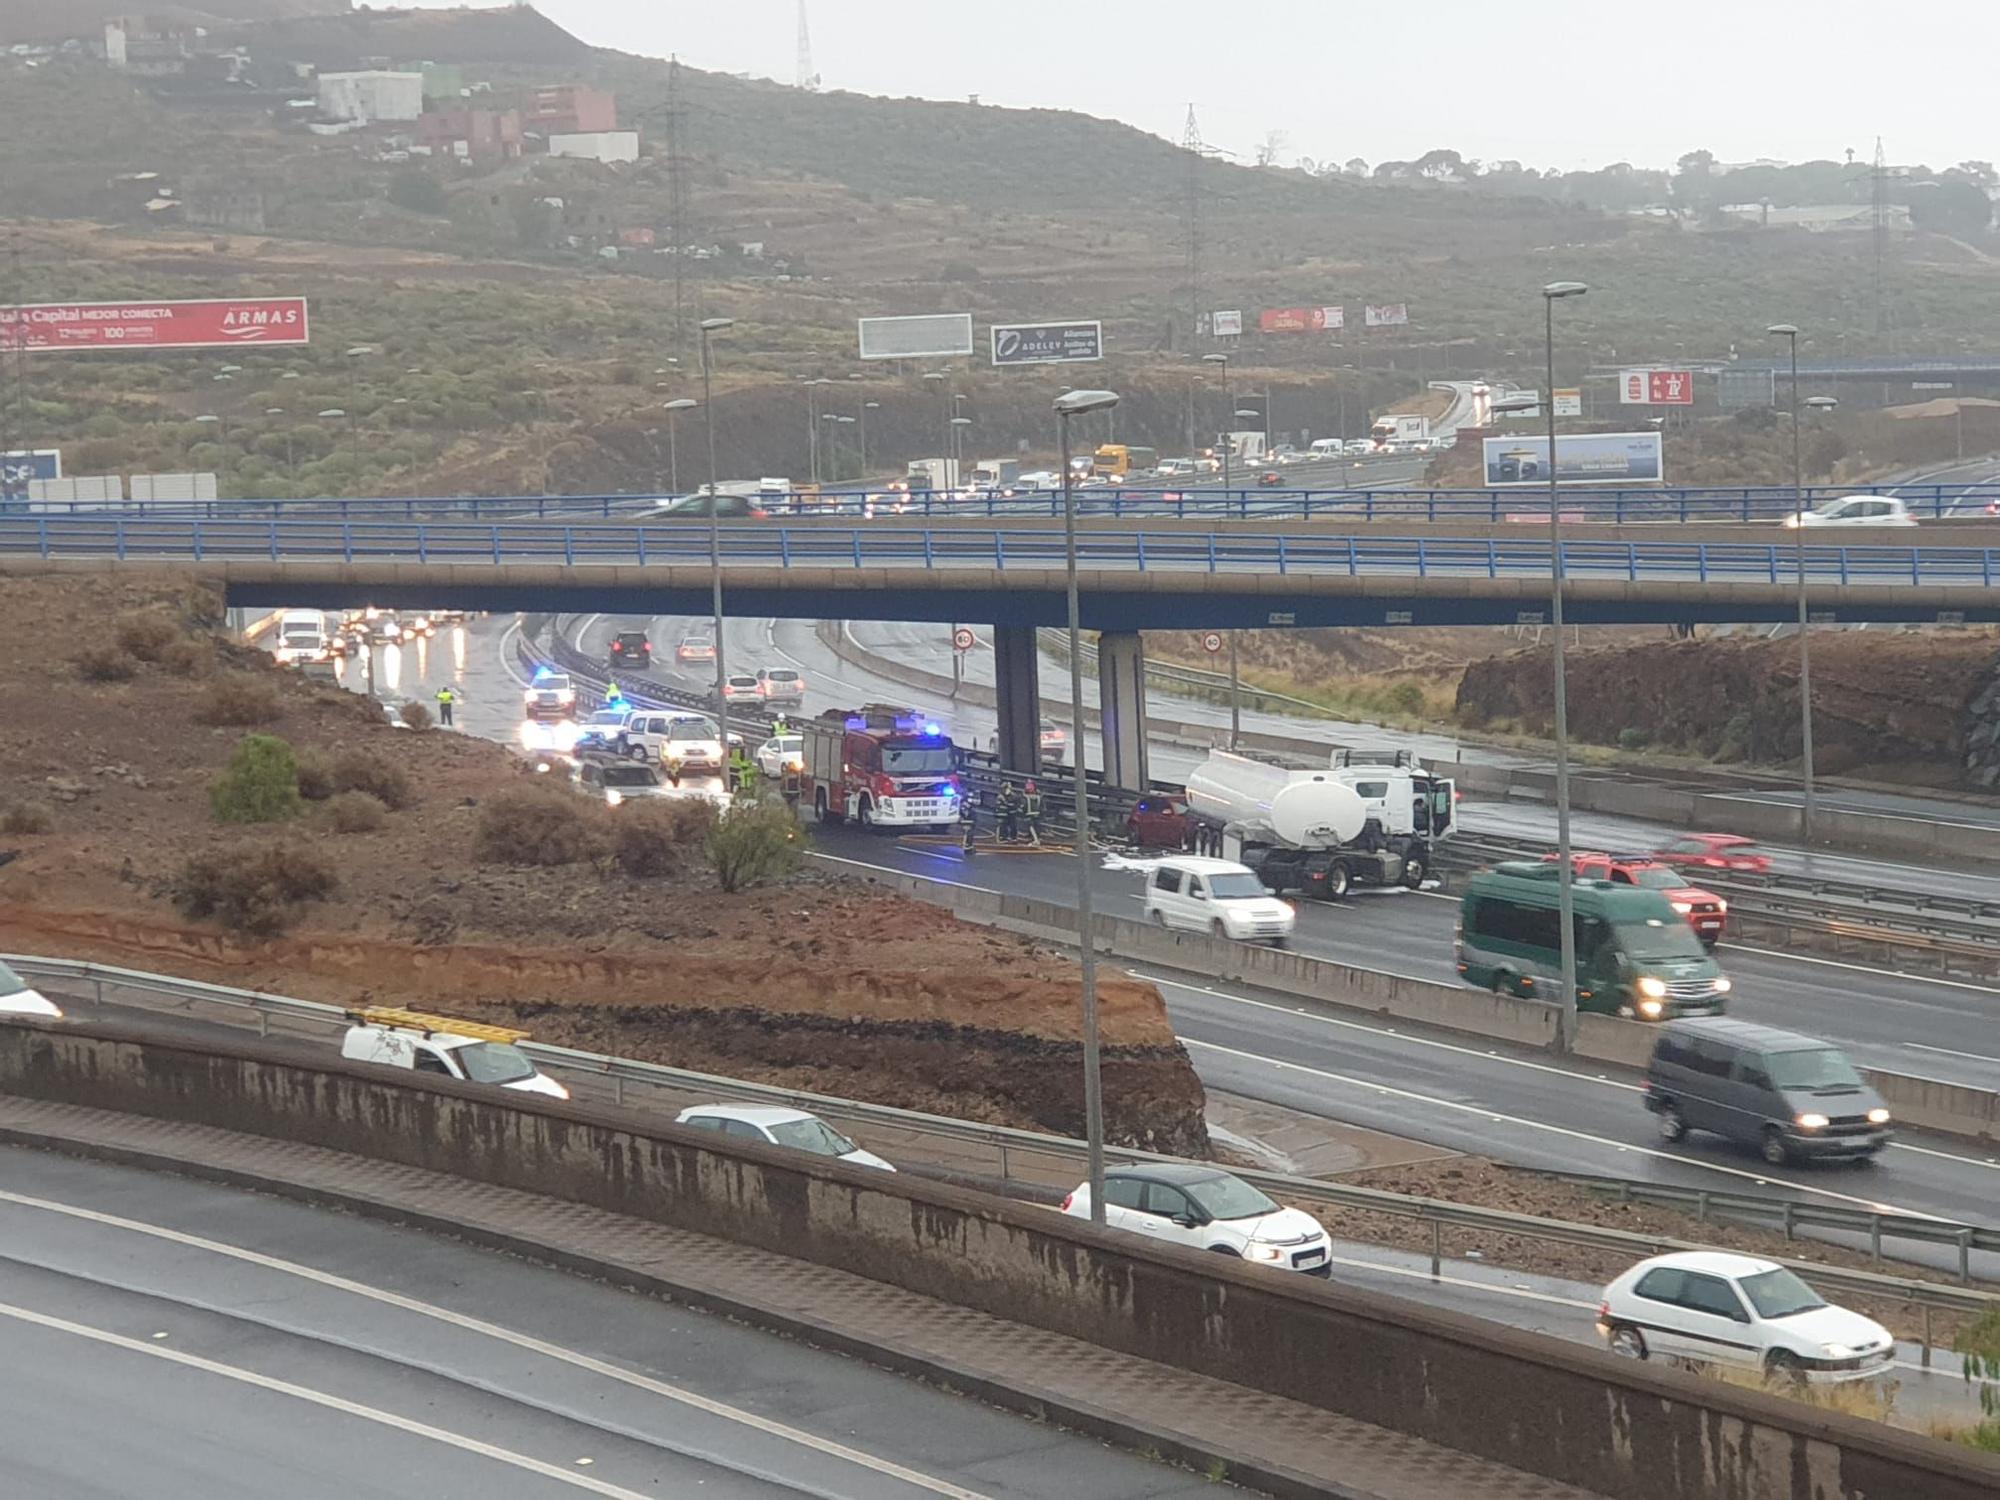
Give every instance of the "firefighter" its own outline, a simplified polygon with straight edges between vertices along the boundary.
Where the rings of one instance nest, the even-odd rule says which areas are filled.
[[[1042,795],[1035,780],[1030,779],[1025,783],[1023,812],[1029,841],[1039,846],[1039,824],[1042,813]]]
[[[1003,842],[1015,842],[1019,835],[1020,820],[1027,807],[1027,800],[1020,786],[1011,780],[1001,782],[997,805],[1000,828],[999,835]]]
[[[453,715],[456,698],[454,691],[448,684],[440,687],[436,694],[439,713],[439,722],[442,727],[453,727],[454,723]]]
[[[754,794],[756,771],[755,765],[742,745],[733,746],[727,757],[727,783],[731,791]]]
[[[975,852],[977,828],[978,793],[969,789],[960,801],[959,813],[961,832],[961,846],[964,852],[969,855]]]

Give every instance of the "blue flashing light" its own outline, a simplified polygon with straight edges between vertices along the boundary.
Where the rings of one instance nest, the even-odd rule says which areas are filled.
[[[941,727],[936,723],[926,723],[924,732],[928,735],[935,737],[941,735]]]
[[[957,795],[956,788],[948,784],[943,788],[942,795],[944,799],[949,800]]]
[[[552,674],[551,669],[545,666],[537,669],[534,675],[534,681],[539,682],[547,680]]]

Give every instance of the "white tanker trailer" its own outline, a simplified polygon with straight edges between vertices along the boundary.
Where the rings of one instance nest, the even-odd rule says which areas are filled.
[[[1418,887],[1433,876],[1432,842],[1450,831],[1455,790],[1449,780],[1433,776],[1404,751],[1388,764],[1353,764],[1344,757],[1324,770],[1292,769],[1217,750],[1187,776],[1186,797],[1200,847],[1253,868],[1270,888],[1337,900],[1355,884]]]

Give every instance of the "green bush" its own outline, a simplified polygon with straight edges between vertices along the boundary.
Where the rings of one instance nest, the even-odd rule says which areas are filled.
[[[611,861],[625,874],[636,877],[656,877],[671,874],[681,867],[687,855],[702,847],[718,821],[715,805],[704,799],[641,800],[621,807],[611,819],[608,844]]]
[[[1396,683],[1389,688],[1387,695],[1388,704],[1393,711],[1412,716],[1420,715],[1425,707],[1425,698],[1421,685],[1413,681],[1404,680]]]
[[[113,646],[93,646],[79,653],[73,660],[73,665],[79,677],[87,682],[108,683],[129,681],[136,676],[137,668],[129,656]]]
[[[546,787],[531,787],[497,794],[481,807],[475,830],[474,856],[482,862],[532,866],[557,866],[595,859],[602,849],[599,814],[603,813],[572,793]]]
[[[364,791],[347,791],[333,796],[325,804],[326,820],[335,833],[352,834],[378,831],[387,823],[388,809],[378,798]]]
[[[781,802],[734,806],[720,816],[708,833],[704,845],[720,886],[726,893],[788,875],[798,868],[809,845],[792,809]]]
[[[281,716],[282,710],[278,694],[273,684],[256,675],[246,672],[234,672],[221,677],[211,684],[197,704],[193,715],[197,722],[217,726],[249,726],[271,723]]]
[[[239,742],[224,772],[210,784],[210,799],[213,816],[220,822],[249,823],[278,821],[296,815],[300,809],[297,761],[290,745],[280,738],[253,733]]]
[[[337,887],[337,877],[323,861],[302,846],[274,845],[262,848],[213,851],[189,858],[170,884],[170,896],[180,913],[194,919],[214,919],[229,930],[269,937],[285,930],[299,903],[326,899]]]
[[[391,810],[403,810],[412,804],[414,796],[408,776],[401,768],[390,762],[362,751],[348,751],[334,760],[329,771],[332,790],[337,793],[363,792],[371,795]]]
[[[1652,741],[1651,732],[1642,727],[1636,726],[1629,726],[1620,730],[1617,739],[1618,747],[1629,752],[1646,748]]]

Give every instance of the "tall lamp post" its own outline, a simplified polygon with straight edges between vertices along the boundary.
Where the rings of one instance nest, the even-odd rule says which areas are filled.
[[[702,405],[708,460],[708,503],[710,522],[712,604],[716,669],[716,690],[719,745],[726,767],[729,752],[722,573],[720,566],[720,502],[713,416],[711,335],[734,326],[732,318],[716,317],[702,320],[699,327],[703,389]]]
[[[679,398],[662,403],[662,410],[666,411],[669,437],[669,494],[678,494],[677,437],[677,422],[681,413],[695,408],[701,404],[692,398]]]
[[[822,476],[820,454],[820,427],[817,403],[819,387],[834,384],[830,379],[820,377],[805,381],[808,397],[808,424],[810,481],[815,484],[820,483]]]
[[[923,373],[922,380],[937,385],[941,398],[941,410],[944,424],[943,431],[943,446],[939,455],[940,463],[949,459],[952,430],[949,424],[953,411],[949,388],[950,372],[941,370]],[[933,491],[940,489],[948,490],[955,487],[956,481],[955,475],[950,485],[933,485]]]
[[[972,423],[972,418],[955,415],[950,418],[951,450],[953,473],[953,493],[963,493],[966,489],[966,475],[962,455],[966,433]]]
[[[867,481],[867,412],[880,409],[880,402],[864,400],[859,406],[857,419],[859,424],[858,430],[860,474],[860,483],[865,488]]]
[[[1221,367],[1226,407],[1233,413],[1234,407],[1232,386],[1229,374],[1229,355],[1219,353],[1210,353],[1202,356],[1204,362],[1217,364]],[[1222,444],[1222,463],[1224,504],[1226,509],[1228,492],[1231,486],[1231,446],[1225,432]]]
[[[1240,736],[1240,683],[1238,645],[1238,633],[1232,629],[1227,635],[1230,688],[1230,721],[1229,750],[1237,750]],[[1255,418],[1260,414],[1248,409],[1232,411],[1232,420]],[[1244,515],[1248,514],[1248,499],[1244,503]],[[1225,440],[1225,454],[1228,450],[1228,444]],[[1225,494],[1225,509],[1228,502]]]
[[[1787,339],[1789,346],[1791,419],[1793,443],[1794,515],[1789,521],[1794,531],[1801,729],[1802,840],[1809,851],[1815,838],[1816,800],[1814,773],[1813,722],[1809,646],[1809,611],[1805,556],[1805,504],[1802,460],[1801,407],[1798,366],[1798,326],[1790,324],[1775,324],[1766,329],[1769,334]]]
[[[1545,301],[1546,409],[1548,436],[1548,496],[1550,512],[1551,615],[1554,639],[1553,657],[1558,849],[1558,882],[1561,970],[1561,1048],[1567,1053],[1574,1045],[1577,1028],[1576,993],[1576,965],[1565,664],[1561,517],[1558,486],[1553,327],[1553,308],[1558,300],[1584,295],[1589,288],[1581,282],[1559,281],[1542,288]]]
[[[1084,1088],[1091,1223],[1104,1225],[1104,1132],[1091,883],[1091,855],[1087,768],[1085,749],[1074,487],[1070,461],[1070,422],[1076,416],[1116,406],[1118,394],[1103,390],[1072,390],[1058,397],[1053,405],[1058,418],[1064,506],[1068,628],[1072,721],[1079,736],[1074,775],[1075,845],[1081,964]]]

